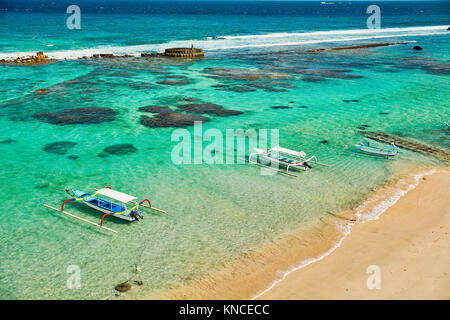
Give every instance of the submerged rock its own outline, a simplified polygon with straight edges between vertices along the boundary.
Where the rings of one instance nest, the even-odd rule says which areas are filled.
[[[85,90],[84,91],[84,92],[89,93],[94,93],[99,92],[102,90],[95,88],[89,88]]]
[[[329,144],[329,141],[327,140],[323,140],[321,141],[320,142],[320,143],[325,144]]]
[[[45,145],[43,149],[46,152],[60,155],[64,155],[70,149],[74,147],[77,143],[69,141],[60,141],[58,142],[50,143]]]
[[[162,80],[157,82],[158,84],[169,85],[185,85],[190,83],[190,81],[186,80]]]
[[[225,89],[229,91],[240,92],[251,92],[256,91],[256,89],[242,86],[237,86],[233,87],[229,87]]]
[[[450,63],[446,61],[437,60],[437,59],[418,57],[408,57],[399,62],[395,64],[396,67],[404,69],[421,69],[431,74],[438,75],[450,75]]]
[[[214,77],[220,77],[237,80],[241,80],[254,81],[268,79],[287,79],[291,77],[290,75],[284,73],[280,73],[267,71],[256,69],[234,68],[210,67],[211,68],[206,68],[202,71]]]
[[[122,292],[126,292],[130,290],[131,289],[131,285],[127,282],[125,282],[118,284],[115,288],[116,291]]]
[[[90,108],[81,108],[67,109],[57,112],[45,112],[34,114],[33,117],[37,119],[42,120],[49,123],[59,125],[82,124],[90,124],[106,122],[114,121],[117,114],[117,112],[109,108],[92,107]]]
[[[269,108],[273,109],[291,109],[291,107],[289,106],[273,106]]]
[[[203,103],[201,104],[190,104],[180,105],[179,108],[183,111],[190,113],[203,114],[211,114],[221,116],[226,116],[239,115],[243,113],[242,111],[232,110],[228,109],[224,109],[223,106],[217,104],[209,103]]]
[[[418,50],[418,51],[422,50],[422,47],[418,46],[414,46],[413,49],[414,50]]]
[[[289,90],[276,88],[275,87],[270,85],[266,83],[263,83],[257,82],[255,83],[251,83],[247,85],[255,88],[262,89],[265,91],[272,92],[285,92]]]
[[[159,114],[152,118],[143,116],[141,119],[141,124],[148,127],[152,128],[167,127],[184,127],[193,125],[195,121],[200,121],[205,122],[210,121],[210,118],[202,116],[196,116],[175,112],[164,112]]]
[[[356,99],[351,100],[343,99],[342,101],[346,103],[353,103],[360,102],[360,100],[356,100]]]
[[[304,78],[303,76],[301,80],[307,82],[318,82],[325,81],[325,79],[321,77],[305,76]]]
[[[77,160],[79,157],[76,155],[70,155],[66,157],[69,159],[72,160]]]
[[[305,80],[305,76],[302,80],[307,81],[314,81],[316,76],[317,77],[333,78],[340,79],[355,79],[362,78],[362,76],[358,75],[350,74],[346,74],[351,71],[353,71],[351,69],[329,68],[319,68],[315,69],[303,69],[297,70],[297,72],[313,78],[308,78],[308,80]]]
[[[114,155],[124,155],[134,153],[138,151],[137,147],[136,149],[132,144],[115,144],[117,145],[112,145],[105,148],[103,152],[107,154]]]
[[[0,140],[0,144],[10,144],[15,142],[17,141],[9,138],[1,141]]]
[[[139,108],[139,111],[144,112],[156,113],[169,112],[173,112],[171,111],[173,110],[166,106],[161,106],[151,105],[153,106],[148,106]]]
[[[111,76],[127,77],[130,77],[135,75],[134,73],[120,72],[114,72],[116,73],[112,73]]]
[[[188,77],[184,75],[168,75],[165,77],[169,78],[174,79],[188,79]]]
[[[151,71],[152,73],[157,74],[169,74],[169,73],[168,71],[160,70],[155,70]]]
[[[182,100],[189,102],[195,102],[201,100],[197,98],[193,98],[187,97],[189,98],[185,98]]]
[[[35,189],[42,189],[46,188],[50,186],[48,183],[45,183],[38,186],[35,186]]]

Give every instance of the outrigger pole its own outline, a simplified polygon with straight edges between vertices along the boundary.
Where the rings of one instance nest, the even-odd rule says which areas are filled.
[[[91,221],[77,216],[69,213],[65,211],[61,210],[58,209],[48,205],[44,204],[44,206],[50,209],[60,212],[69,216],[77,219],[90,224],[98,227],[109,231],[117,234],[118,232],[115,230],[109,228],[102,225],[100,225]]]
[[[331,167],[331,166],[326,164],[320,163],[316,161],[306,161],[308,162],[319,165],[327,167]]]
[[[249,160],[240,158],[239,160],[245,161],[246,162],[252,164],[269,169],[279,172],[279,173],[287,175],[293,177],[298,177],[298,176],[284,171],[282,170],[277,169],[267,166],[261,164],[256,162],[250,161]]]
[[[148,199],[144,200],[138,205],[141,207],[147,208],[153,210],[154,210],[158,212],[164,213],[166,214],[167,212],[161,209],[155,208],[151,206],[151,203],[150,206],[148,206],[141,203],[145,201]]]

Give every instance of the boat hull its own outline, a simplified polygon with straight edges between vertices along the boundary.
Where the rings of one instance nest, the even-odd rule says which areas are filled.
[[[394,157],[397,155],[397,151],[388,151],[380,149],[379,150],[372,148],[367,148],[361,147],[357,150],[363,153],[372,155],[376,156],[385,157]]]
[[[109,214],[114,217],[127,221],[132,222],[137,220],[136,217],[130,215],[130,213],[122,214],[117,214],[126,210],[124,206],[116,204],[101,198],[95,197],[91,197],[92,195],[79,190],[72,190],[73,194],[78,198],[83,198],[82,202],[87,206],[93,209],[105,214]],[[141,212],[138,210],[138,217],[142,218]]]
[[[118,215],[111,211],[97,206],[87,201],[83,201],[83,203],[91,208],[106,214],[106,213],[117,218],[131,222],[136,220],[137,219],[128,215],[120,214]]]
[[[294,169],[300,171],[305,171],[309,168],[308,167],[302,164],[299,164],[302,162],[298,162],[290,163],[274,157],[272,157],[266,154],[259,154],[260,158],[264,159],[269,162],[278,164],[279,165],[290,169]]]

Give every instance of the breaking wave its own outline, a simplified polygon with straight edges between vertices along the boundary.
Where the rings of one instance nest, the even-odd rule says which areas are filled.
[[[296,46],[319,44],[324,43],[355,42],[367,40],[411,37],[441,35],[448,34],[447,30],[448,26],[427,26],[425,27],[417,27],[373,29],[335,30],[298,33],[277,33],[250,35],[238,35],[220,36],[213,38],[209,37],[201,40],[180,40],[157,44],[150,44],[131,46],[102,46],[98,47],[69,50],[51,51],[45,51],[50,58],[61,60],[66,59],[75,59],[95,54],[110,53],[118,55],[128,54],[136,56],[143,52],[161,52],[170,47],[190,47],[192,44],[207,51],[214,51],[235,49]],[[10,59],[25,56],[30,56],[36,52],[14,52],[12,53],[0,53],[0,59]]]

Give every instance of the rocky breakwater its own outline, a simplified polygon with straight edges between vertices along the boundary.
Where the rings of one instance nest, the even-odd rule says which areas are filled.
[[[116,55],[109,53],[105,53],[101,54],[93,54],[90,58],[86,56],[79,58],[80,60],[83,59],[101,59],[101,58],[105,59],[124,58],[131,58],[135,56],[133,56],[128,54],[122,55]]]
[[[3,59],[0,60],[0,64],[11,65],[22,65],[26,66],[35,65],[41,65],[50,63],[56,60],[52,59],[49,59],[47,55],[46,55],[42,52],[38,52],[34,55],[30,57],[18,57],[13,60]]]
[[[91,56],[83,56],[78,58],[78,60],[87,60],[108,59],[129,58],[133,58],[133,60],[137,60],[141,58],[162,57],[184,57],[186,58],[203,57],[204,53],[202,49],[194,48],[169,48],[164,51],[166,52],[156,53],[141,53],[139,58],[138,56],[126,54],[122,55],[117,55],[110,53],[102,53],[94,54]],[[36,55],[29,57],[19,57],[12,59],[0,59],[0,65],[21,65],[25,66],[40,65],[47,64],[58,60],[54,59],[49,59],[47,55],[42,52],[37,52]]]

